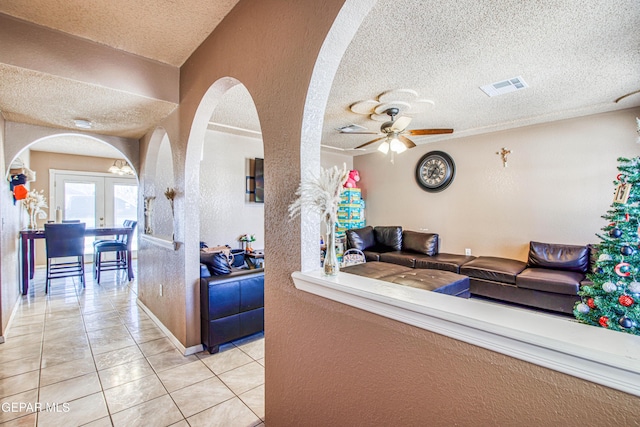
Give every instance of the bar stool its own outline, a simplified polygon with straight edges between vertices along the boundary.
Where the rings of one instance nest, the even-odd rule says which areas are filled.
[[[128,227],[131,227],[131,232],[123,235],[119,235],[115,240],[107,240],[99,241],[94,244],[94,276],[98,284],[100,283],[101,272],[117,270],[122,270],[129,271],[131,262],[131,246],[133,233],[138,221],[129,221]],[[115,252],[115,260],[103,260],[102,255],[110,252]],[[129,281],[133,279],[133,276],[128,276]]]
[[[103,243],[124,242],[125,235],[116,235],[115,239],[102,239],[93,241],[94,255],[94,262],[93,271],[94,279],[98,278],[97,277],[97,269],[96,254],[97,256],[96,249],[96,245]],[[131,228],[131,224],[135,221],[129,220],[124,220],[123,227],[127,228]],[[116,256],[119,260],[120,252],[117,252]]]

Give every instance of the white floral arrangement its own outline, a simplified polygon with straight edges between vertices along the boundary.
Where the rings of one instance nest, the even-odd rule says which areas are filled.
[[[44,189],[39,192],[34,190],[33,191],[29,191],[26,198],[22,200],[22,204],[27,212],[29,216],[30,220],[30,225],[35,225],[35,219],[38,218],[43,219],[47,218],[47,213],[43,210],[48,207],[44,193]]]
[[[320,214],[322,219],[332,227],[337,221],[337,212],[343,185],[346,181],[348,177],[348,172],[345,164],[341,170],[336,166],[329,169],[322,168],[319,175],[308,180],[301,182],[296,192],[297,199],[289,205],[289,217],[293,218],[299,215],[303,207],[308,208],[315,212]]]

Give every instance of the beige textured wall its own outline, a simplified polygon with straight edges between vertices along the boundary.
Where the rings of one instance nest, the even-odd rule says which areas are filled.
[[[157,246],[141,238],[138,244],[138,297],[171,332],[180,342],[189,346],[199,344],[200,324],[194,320],[186,321],[199,315],[199,309],[191,301],[187,304],[187,294],[197,292],[195,281],[190,282],[189,286],[185,285],[184,274],[184,244],[179,244],[177,250],[173,250]],[[164,189],[161,185],[172,182],[179,192],[175,202],[176,216],[174,227],[177,241],[184,242],[179,222],[184,221],[183,209],[184,185],[178,185],[180,175],[184,173],[184,164],[180,165],[184,160],[184,153],[178,150],[175,143],[178,133],[178,114],[176,110],[163,122],[162,126],[140,140],[141,175],[140,197],[151,196],[162,199]],[[157,159],[162,158],[160,151],[165,137],[168,138],[173,156],[171,167],[166,167]],[[188,327],[197,338],[188,342],[187,335]],[[139,218],[144,218],[143,204],[139,203]],[[160,296],[159,287],[163,284],[163,295]],[[160,215],[164,215],[161,210]]]
[[[383,425],[630,425],[640,417],[637,398],[409,326],[295,290],[289,274],[301,267],[299,258],[286,256],[271,256],[266,274],[266,421],[270,426]],[[216,104],[204,94],[218,81],[230,75],[244,83],[255,101],[262,126],[265,147],[267,202],[265,206],[266,254],[294,253],[301,234],[297,222],[288,222],[287,209],[300,177],[300,131],[309,78],[320,46],[343,0],[304,2],[269,0],[242,0],[181,69],[180,126],[167,122],[174,150],[177,186],[187,194],[179,200],[180,238],[192,238],[198,234],[188,220],[199,216],[189,213],[188,204],[198,196],[190,193],[186,183],[197,181],[197,171],[189,170],[189,144],[201,142],[205,125],[191,123],[204,96],[208,110]],[[198,242],[185,241],[186,248],[180,250],[186,261],[183,283],[174,284],[175,300],[150,298],[148,304],[179,338],[191,346],[199,340],[198,314],[188,311],[198,302],[194,282]],[[147,260],[166,264],[172,260],[158,249],[146,248]],[[174,306],[177,318],[165,314]],[[181,307],[185,307],[183,322],[179,318]],[[141,284],[142,288],[154,285],[150,282]]]
[[[640,145],[636,144],[635,117],[640,115],[640,109],[631,109],[493,133],[421,145],[396,157],[394,165],[389,162],[389,157],[376,153],[354,158],[355,167],[360,170],[363,195],[367,202],[367,225],[399,225],[412,230],[426,229],[441,236],[441,252],[464,254],[465,248],[471,248],[474,255],[502,256],[526,260],[529,241],[574,244],[594,243],[599,241],[595,235],[605,223],[601,217],[611,205],[614,190],[612,182],[617,174],[617,157],[634,157],[640,155]],[[456,176],[451,186],[439,193],[429,193],[420,189],[415,180],[415,167],[421,157],[431,150],[441,150],[452,156],[456,165]],[[498,153],[503,146],[513,151],[508,157],[508,167],[504,168]]]
[[[174,188],[174,178],[172,159],[173,157],[168,137],[164,137],[160,146],[156,166],[156,170],[154,186],[155,188],[154,194],[156,198],[153,201],[151,221],[152,233],[154,236],[170,240],[173,234],[174,228],[174,223],[171,211],[170,201],[164,196],[164,192],[169,188]]]
[[[248,174],[246,163],[248,159],[263,158],[264,154],[262,140],[243,136],[233,135],[212,131],[207,131],[200,171],[200,240],[207,242],[210,247],[227,244],[233,248],[240,248],[238,237],[243,234],[255,234],[256,240],[251,246],[256,249],[264,248],[264,203],[248,202],[248,197],[245,193],[245,178]]]
[[[18,251],[19,245],[18,235],[20,227],[23,209],[19,204],[14,205],[12,195],[8,184],[5,180],[0,191],[0,215],[1,219],[0,250],[0,336],[3,337],[12,312],[18,300],[21,290],[19,284]],[[0,113],[0,167],[6,171],[6,159],[4,155],[5,135],[5,122]]]

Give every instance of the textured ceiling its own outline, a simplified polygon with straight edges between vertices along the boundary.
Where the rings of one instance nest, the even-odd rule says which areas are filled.
[[[0,108],[6,120],[43,126],[77,130],[74,125],[73,118],[87,118],[94,124],[91,131],[99,134],[138,139],[154,125],[159,122],[175,109],[175,104],[97,85],[89,84],[61,77],[7,65],[0,63]]]
[[[192,53],[223,19],[239,0],[190,0],[186,1],[130,0],[2,0],[0,4],[0,12],[17,18],[141,56],[176,66],[181,66]]]
[[[355,155],[363,152],[350,150],[371,139],[370,135],[343,135],[335,129],[354,123],[373,131],[380,129],[380,123],[350,110],[349,106],[357,101],[372,100],[387,90],[414,89],[420,98],[431,100],[434,106],[414,115],[409,128],[454,128],[453,135],[411,137],[417,144],[595,113],[640,106],[640,95],[629,96],[617,104],[613,100],[640,89],[640,10],[637,0],[613,0],[585,3],[574,0],[542,0],[531,2],[512,0],[442,2],[434,0],[380,0],[365,20],[347,51],[336,75],[326,111],[322,143]],[[192,0],[188,2],[69,0],[8,0],[0,2],[1,13],[157,61],[179,67],[238,1]],[[65,128],[70,128],[70,118],[85,117],[96,123],[95,133],[138,138],[175,108],[175,104],[60,76],[4,65],[0,49],[0,109],[7,120]],[[253,130],[259,130],[258,118],[248,93],[241,87],[227,94],[214,113],[213,122]],[[480,86],[521,75],[529,88],[490,99],[480,90]]]
[[[32,144],[29,148],[34,151],[39,151],[77,155],[88,155],[96,157],[103,157],[117,159],[122,159],[123,157],[121,153],[110,145],[91,138],[69,134],[49,138]]]
[[[508,0],[485,2],[470,0],[443,3],[435,0],[379,1],[356,34],[342,61],[331,91],[325,118],[323,143],[348,150],[376,136],[339,134],[335,129],[354,123],[378,132],[381,124],[364,115],[354,113],[348,108],[354,102],[371,99],[388,90],[409,88],[418,92],[419,97],[431,100],[435,104],[423,113],[415,114],[409,128],[454,128],[453,135],[410,137],[416,144],[612,110],[640,106],[640,95],[631,96],[617,104],[613,100],[640,88],[640,5],[637,0],[618,0],[584,3],[573,0],[547,0],[531,2]],[[478,88],[483,85],[522,75],[529,88],[491,98]]]

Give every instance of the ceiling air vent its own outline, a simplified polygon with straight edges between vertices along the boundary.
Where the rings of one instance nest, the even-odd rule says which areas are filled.
[[[338,128],[337,129],[339,132],[344,133],[358,132],[365,131],[368,129],[364,127],[356,124],[350,124],[350,125]]]
[[[487,95],[491,97],[523,89],[528,87],[527,83],[522,79],[523,78],[519,76],[514,78],[486,85],[480,87]]]

